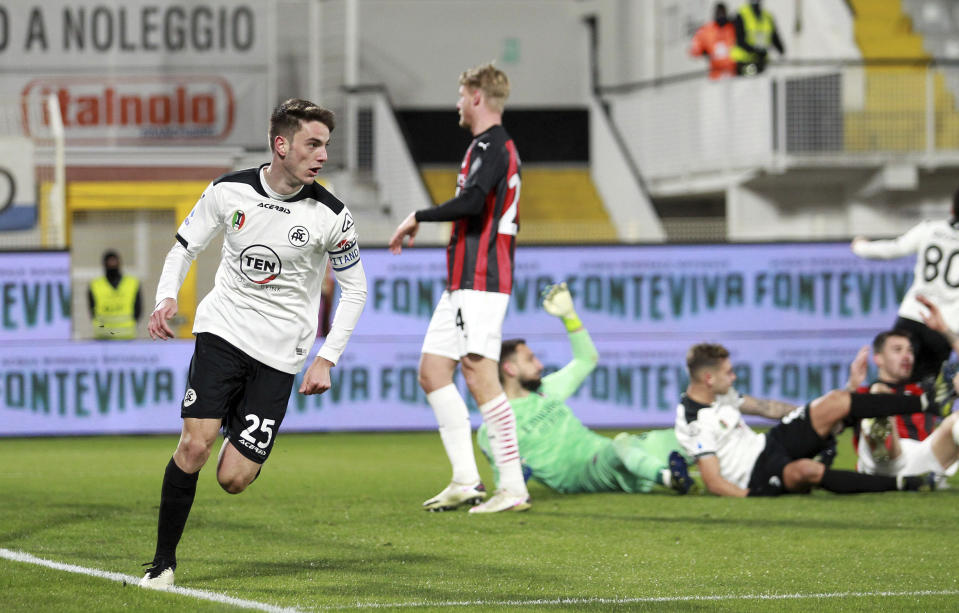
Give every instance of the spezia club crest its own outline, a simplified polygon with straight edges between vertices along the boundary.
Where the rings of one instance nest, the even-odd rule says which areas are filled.
[[[237,231],[241,229],[244,224],[245,220],[245,214],[242,210],[237,210],[233,213],[232,222],[232,228]]]
[[[288,239],[291,244],[296,247],[303,247],[308,243],[310,236],[308,230],[303,226],[298,225],[291,228],[288,234]]]

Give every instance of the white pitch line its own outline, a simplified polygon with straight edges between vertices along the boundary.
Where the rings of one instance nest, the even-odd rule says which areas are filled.
[[[392,608],[455,607],[514,607],[568,605],[611,604],[615,605],[630,604],[711,601],[743,601],[747,600],[764,601],[811,599],[825,599],[878,597],[959,596],[959,590],[921,590],[916,591],[845,592],[817,593],[722,595],[705,595],[617,598],[577,598],[514,600],[483,600],[432,602],[425,601],[382,603],[358,603],[324,608],[324,610],[346,610]]]
[[[63,563],[44,559],[22,552],[0,548],[0,557],[12,561],[38,565],[57,570],[91,576],[129,584],[138,590],[139,577]],[[192,597],[198,599],[236,606],[242,608],[258,610],[273,613],[299,613],[299,609],[282,607],[260,602],[241,599],[210,591],[175,586],[162,590],[157,591]]]
[[[434,602],[422,601],[371,603],[358,603],[336,606],[320,606],[319,610],[350,610],[398,608],[494,606],[506,607],[568,605],[611,604],[615,605],[624,604],[717,601],[762,601],[882,597],[959,596],[959,590],[918,590],[914,591],[844,592],[776,594],[661,596],[657,597],[613,598],[572,598],[517,600],[474,600]],[[38,565],[54,569],[127,583],[136,587],[139,577],[42,559],[27,553],[0,548],[0,557],[13,561]],[[299,609],[282,607],[260,602],[241,599],[210,591],[174,586],[163,591],[205,600],[273,613],[302,613]]]

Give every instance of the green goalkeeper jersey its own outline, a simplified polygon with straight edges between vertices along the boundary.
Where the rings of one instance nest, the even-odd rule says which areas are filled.
[[[595,366],[598,354],[585,328],[569,334],[573,355],[572,361],[560,370],[543,378],[541,388],[527,396],[510,400],[516,419],[516,428],[524,477],[535,479],[560,492],[609,491],[646,492],[654,486],[656,473],[667,465],[669,450],[679,448],[672,430],[656,433],[652,437],[623,435],[615,441],[592,431],[582,424],[565,402],[579,387]],[[637,470],[634,466],[642,460],[630,461],[633,457],[648,457],[650,444],[656,448],[654,466],[647,470]],[[485,423],[477,431],[477,443],[488,458],[492,458]],[[633,465],[632,472],[624,465]]]

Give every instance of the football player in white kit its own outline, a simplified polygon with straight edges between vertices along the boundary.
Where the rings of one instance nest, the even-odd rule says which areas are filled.
[[[732,386],[736,376],[726,348],[717,344],[702,343],[691,347],[686,356],[690,382],[677,408],[675,427],[677,439],[696,461],[706,488],[714,494],[726,496],[773,496],[793,492],[804,492],[816,486],[838,493],[874,492],[901,489],[919,489],[926,482],[920,477],[897,477],[870,475],[830,468],[812,458],[832,444],[834,430],[849,420],[937,410],[956,394],[952,387],[938,383],[919,396],[854,394],[847,391],[834,390],[799,408],[781,402],[740,395]],[[765,435],[752,430],[742,419],[743,413],[782,420]]]
[[[859,257],[871,259],[893,259],[912,254],[916,255],[913,282],[902,301],[893,328],[909,331],[916,348],[915,362],[912,379],[916,380],[937,374],[942,363],[947,360],[952,349],[947,341],[939,332],[930,329],[923,323],[923,307],[916,297],[922,295],[939,305],[946,323],[953,329],[959,329],[959,261],[954,261],[959,254],[959,189],[953,196],[951,219],[924,220],[896,239],[871,241],[863,237],[852,239],[851,250]]]
[[[355,223],[347,207],[314,180],[325,163],[334,120],[331,112],[305,100],[291,99],[278,106],[271,115],[269,135],[273,161],[260,167],[229,173],[210,183],[176,233],[176,242],[165,259],[149,329],[152,339],[171,339],[174,335],[168,322],[178,311],[176,296],[193,260],[217,233],[225,233],[214,289],[198,305],[193,330],[197,338],[181,409],[183,428],[177,448],[166,468],[161,489],[156,553],[139,585],[160,589],[174,584],[175,553],[195,496],[198,473],[208,459],[221,427],[225,433],[216,464],[217,481],[231,495],[244,491],[259,473],[272,448],[287,407],[295,375],[302,369],[316,337],[321,289],[328,261],[342,290],[330,333],[303,377],[300,394],[319,394],[330,388],[330,373],[343,351],[366,302],[366,277],[360,260]]]
[[[940,423],[927,425],[925,421],[907,420],[902,417],[865,419],[856,424],[855,437],[858,470],[867,474],[890,475],[905,475],[931,472],[939,475],[954,474],[959,456],[959,414],[952,412]],[[867,373],[868,347],[861,349],[850,367],[849,386],[873,393],[917,393],[918,389],[910,377],[913,358],[912,344],[905,332],[894,330],[879,334],[873,344],[873,360],[877,367],[877,380],[864,386]],[[918,301],[928,308],[928,314],[923,314],[926,325],[932,330],[942,333],[954,347],[959,347],[959,337],[945,325],[941,312],[934,303],[920,295]],[[955,366],[951,365],[943,370],[946,379],[955,387],[958,376]]]

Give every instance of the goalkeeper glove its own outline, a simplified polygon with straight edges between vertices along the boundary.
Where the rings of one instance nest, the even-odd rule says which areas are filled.
[[[545,311],[551,315],[561,318],[568,332],[572,332],[582,328],[582,323],[577,315],[573,305],[572,298],[566,283],[564,282],[546,287],[543,292],[543,300],[542,305]]]

